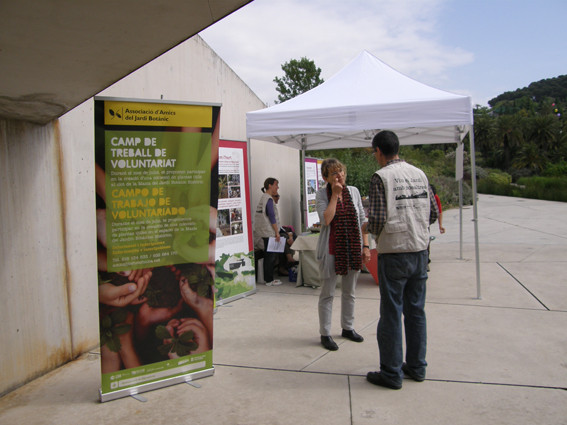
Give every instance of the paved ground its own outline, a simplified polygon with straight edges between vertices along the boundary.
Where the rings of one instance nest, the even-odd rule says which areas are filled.
[[[129,397],[105,403],[99,403],[99,357],[96,350],[28,384],[0,399],[0,424],[165,424],[180,423],[203,424],[337,424],[344,425],[355,424],[567,424],[567,203],[561,203],[481,195],[479,202],[479,218],[481,273],[481,299],[477,299],[472,216],[472,208],[463,210],[464,232],[462,258],[459,240],[459,210],[445,211],[446,234],[441,236],[435,227],[427,301],[429,341],[427,379],[422,384],[406,379],[400,392],[373,386],[365,380],[366,373],[379,367],[376,334],[379,299],[378,288],[368,273],[360,276],[357,294],[356,329],[367,339],[359,345],[341,338],[338,314],[334,317],[334,330],[340,349],[336,352],[325,351],[318,342],[317,290],[288,283],[279,287],[259,286],[256,294],[220,307],[215,315],[215,375],[199,380],[200,388],[182,384],[142,394],[148,402],[141,402]],[[337,313],[340,305],[337,298],[335,304]]]

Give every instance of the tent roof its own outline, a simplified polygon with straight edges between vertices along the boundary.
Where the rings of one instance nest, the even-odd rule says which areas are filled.
[[[251,139],[259,139],[309,150],[350,147],[368,147],[375,132],[385,129],[395,130],[402,144],[456,143],[463,138],[472,122],[472,109],[470,97],[455,94],[433,88],[412,79],[398,72],[364,50],[339,72],[319,86],[283,103],[264,109],[247,113],[247,136]]]

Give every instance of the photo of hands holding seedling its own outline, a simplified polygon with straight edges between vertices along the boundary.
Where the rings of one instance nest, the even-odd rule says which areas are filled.
[[[101,339],[102,373],[108,373],[165,360],[208,351],[212,349],[213,333],[213,277],[206,266],[199,264],[182,264],[125,272],[99,272],[100,331]]]

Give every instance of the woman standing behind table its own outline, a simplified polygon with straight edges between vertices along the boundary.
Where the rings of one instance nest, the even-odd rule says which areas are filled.
[[[253,230],[255,239],[262,248],[264,252],[263,257],[263,264],[264,280],[267,286],[277,286],[282,284],[281,280],[273,280],[274,268],[278,253],[267,251],[269,238],[274,236],[278,244],[280,240],[279,227],[279,216],[272,197],[278,194],[279,184],[277,179],[270,177],[265,180],[262,190],[263,194],[257,206],[255,213]]]
[[[316,193],[316,207],[322,226],[317,246],[316,256],[319,263],[322,284],[318,307],[321,339],[321,344],[328,350],[339,350],[331,335],[332,304],[338,275],[342,275],[341,317],[342,336],[355,342],[362,342],[363,338],[353,328],[355,296],[355,288],[362,264],[370,260],[370,253],[368,243],[368,235],[362,234],[361,229],[362,223],[366,221],[360,193],[356,187],[346,185],[346,167],[336,159],[332,158],[323,161],[321,168],[322,176],[328,184]]]

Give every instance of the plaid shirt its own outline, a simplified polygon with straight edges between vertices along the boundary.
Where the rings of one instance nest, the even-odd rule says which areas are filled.
[[[367,231],[378,237],[383,229],[387,219],[385,188],[382,180],[376,172],[371,179],[369,191],[369,201],[368,224]],[[438,219],[439,211],[430,185],[429,187],[430,213],[429,224],[433,224]],[[395,159],[388,162],[385,166],[398,162],[404,162],[400,159]]]

